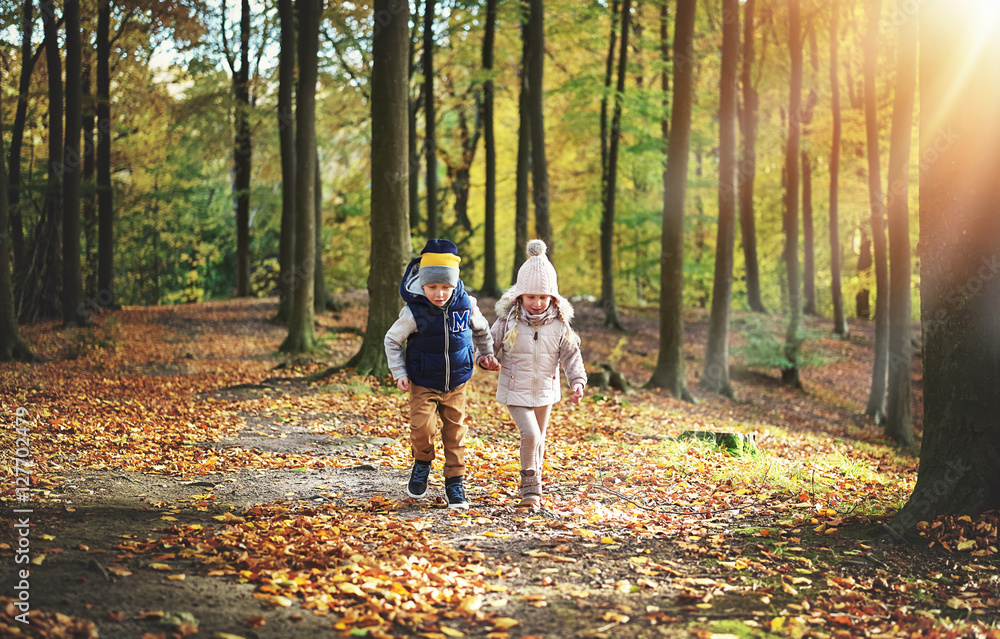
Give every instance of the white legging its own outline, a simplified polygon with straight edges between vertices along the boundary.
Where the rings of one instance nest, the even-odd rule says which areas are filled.
[[[534,469],[541,473],[544,456],[545,440],[545,435],[552,405],[534,407],[507,406],[520,433],[520,461],[522,470]]]

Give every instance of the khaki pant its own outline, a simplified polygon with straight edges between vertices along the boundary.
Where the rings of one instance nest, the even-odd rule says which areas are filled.
[[[421,461],[432,462],[435,457],[434,437],[439,433],[437,415],[441,418],[440,432],[443,445],[445,462],[444,473],[445,479],[465,475],[465,448],[463,442],[468,428],[464,423],[466,404],[466,383],[446,392],[442,392],[413,384],[410,393],[411,446],[414,459]]]

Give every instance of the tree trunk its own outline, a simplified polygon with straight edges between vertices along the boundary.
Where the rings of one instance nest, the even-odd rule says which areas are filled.
[[[889,351],[887,432],[901,447],[914,444],[914,437],[911,410],[911,331],[910,249],[908,201],[909,161],[916,75],[917,47],[917,17],[910,17],[900,25],[897,70],[888,174],[887,207],[890,258]]]
[[[62,288],[62,245],[61,202],[63,173],[64,114],[63,105],[62,62],[58,44],[58,27],[54,11],[45,10],[42,14],[46,42],[45,46],[48,78],[49,121],[48,142],[48,171],[45,195],[41,218],[35,230],[26,288],[28,309],[27,318],[60,316],[60,292]]]
[[[30,350],[20,337],[15,308],[10,266],[11,262],[9,234],[0,231],[0,361],[29,361],[34,359]],[[7,230],[9,223],[9,213],[7,186],[8,182],[3,151],[2,130],[0,130],[0,230]]]
[[[295,154],[295,138],[293,96],[295,77],[295,66],[296,30],[293,0],[279,0],[278,5],[280,36],[279,61],[279,81],[277,101],[277,111],[282,180],[282,202],[279,244],[279,274],[278,286],[279,302],[277,319],[283,323],[289,320],[293,288],[299,280],[294,270],[295,261]]]
[[[995,21],[985,25],[977,12],[956,10],[953,2],[928,0],[920,4],[919,33],[920,139],[919,240],[923,350],[924,418],[918,475],[913,494],[891,524],[897,532],[910,533],[918,521],[930,521],[939,515],[958,513],[974,516],[1000,507],[1000,395],[996,392],[1000,371],[1000,284],[997,239],[1000,235],[1000,189],[995,178],[1000,172],[1000,93],[985,79],[1000,77],[1000,35]]]
[[[498,274],[496,258],[496,151],[494,127],[494,83],[492,78],[493,66],[497,0],[487,0],[486,13],[487,11],[482,53],[482,62],[484,71],[487,75],[487,79],[484,83],[482,109],[483,115],[485,164],[484,277],[481,294],[488,297],[500,297],[502,293],[498,283]]]
[[[9,191],[7,200],[10,205],[9,213],[13,247],[14,271],[17,278],[24,278],[26,270],[26,261],[23,223],[20,204],[21,178],[21,151],[26,123],[31,84],[31,77],[37,57],[32,52],[32,39],[34,19],[33,14],[33,0],[23,0],[22,26],[21,65],[17,103],[12,131],[10,154]]]
[[[319,28],[322,16],[323,0],[297,0],[299,34],[297,50],[299,69],[296,96],[295,139],[296,158],[295,199],[296,209],[295,232],[295,263],[296,283],[293,287],[288,334],[279,350],[293,355],[311,351],[315,345],[314,310],[315,226],[315,200],[316,142],[315,95],[318,72],[318,58]]]
[[[434,68],[433,64],[434,42],[433,24],[434,20],[435,0],[425,0],[425,9],[423,30],[423,56],[425,123],[425,136],[424,147],[426,155],[426,173],[425,178],[427,213],[427,239],[438,238],[437,190],[437,160],[434,82]]]
[[[368,280],[369,310],[367,326],[360,351],[344,366],[353,367],[358,375],[388,376],[388,370],[383,341],[386,332],[397,318],[400,305],[399,280],[412,254],[409,228],[407,139],[406,107],[408,99],[406,66],[408,39],[408,3],[389,0],[375,0],[375,15],[389,18],[375,33],[372,46],[372,143],[372,175],[385,176],[384,188],[371,189],[371,244],[380,248],[378,252],[372,251]]]
[[[799,374],[799,360],[802,340],[802,301],[799,269],[798,236],[800,127],[802,75],[802,56],[800,0],[789,0],[789,47],[791,60],[788,139],[786,144],[785,165],[786,180],[784,208],[784,222],[786,237],[784,257],[788,287],[789,316],[784,353],[787,362],[781,369],[783,383],[798,388],[802,386]]]
[[[95,145],[96,123],[95,101],[91,86],[91,75],[92,59],[89,52],[89,47],[84,47],[84,53],[86,57],[81,76],[82,104],[83,156],[82,191],[81,202],[82,210],[85,265],[83,269],[83,289],[86,305],[89,309],[94,306],[97,293],[97,211],[96,207],[94,178],[96,166],[96,149]]]
[[[647,386],[651,388],[666,388],[674,397],[688,401],[694,401],[687,388],[684,367],[683,311],[684,215],[690,142],[691,114],[694,75],[693,36],[697,0],[678,0],[675,22],[674,47],[674,73],[673,96],[666,164],[664,172],[664,204],[661,243],[661,286],[659,316],[660,322],[660,334],[657,366]],[[666,57],[671,43],[661,39],[661,56]]]
[[[889,299],[883,194],[881,187],[878,119],[877,115],[876,70],[878,47],[878,30],[882,5],[881,0],[869,0],[868,26],[865,39],[864,58],[865,112],[869,199],[873,253],[876,282],[874,358],[871,389],[866,411],[876,424],[884,423],[885,413],[888,358]]]
[[[543,0],[530,0],[530,13],[527,25],[528,39],[527,73],[528,99],[528,108],[530,113],[532,192],[534,205],[536,237],[542,239],[547,245],[549,259],[554,261],[555,247],[550,218],[549,185],[545,141],[543,107],[543,78],[545,46],[544,41],[544,13]]]
[[[323,241],[322,170],[318,155],[318,149],[314,149],[315,161],[314,200],[315,228],[315,257],[314,280],[314,312],[319,313],[326,311],[337,311],[341,310],[339,305],[329,291],[325,277],[323,254],[324,245]]]
[[[411,232],[417,232],[420,220],[419,193],[419,183],[420,153],[418,149],[417,115],[421,107],[421,88],[415,97],[411,97],[408,91],[408,157],[409,161],[408,182],[409,204],[409,223]],[[419,30],[419,16],[415,15],[412,21],[408,52],[408,88],[416,68],[415,52],[416,42],[420,38]]]
[[[829,228],[831,259],[831,291],[833,307],[833,333],[847,339],[849,333],[841,283],[841,253],[839,229],[839,182],[841,135],[842,124],[840,102],[840,90],[838,72],[839,5],[831,2],[830,43],[830,67],[832,130],[829,197]]]
[[[744,6],[743,54],[741,77],[743,97],[743,112],[740,120],[743,136],[742,157],[738,173],[739,202],[742,245],[744,256],[748,305],[753,311],[761,313],[767,312],[761,300],[759,269],[757,255],[754,206],[753,202],[756,167],[756,138],[758,103],[758,94],[751,77],[755,57],[754,44],[754,17],[756,0],[747,0]]]
[[[521,19],[522,53],[519,100],[518,104],[519,116],[517,161],[516,166],[515,209],[515,244],[513,252],[514,258],[512,268],[511,283],[515,284],[519,268],[526,259],[526,244],[528,240],[529,212],[529,179],[531,168],[531,127],[530,123],[528,75],[529,39],[526,15],[522,14]]]
[[[611,6],[609,44],[605,67],[604,90],[601,101],[599,124],[600,148],[601,155],[602,197],[602,203],[606,202],[607,195],[608,167],[608,140],[609,136],[608,109],[608,101],[611,93],[614,65],[614,54],[617,38],[617,22],[619,10],[619,0],[614,0]]]
[[[630,0],[623,0],[621,12],[621,42],[618,63],[618,75],[614,103],[614,109],[611,127],[605,181],[605,197],[601,228],[601,243],[602,304],[605,315],[604,326],[613,330],[620,331],[624,330],[618,315],[614,283],[614,228],[617,182],[617,166],[621,132],[621,122],[626,80],[628,48],[628,34],[630,27]]]
[[[233,187],[237,233],[236,297],[246,297],[251,295],[250,284],[250,245],[249,228],[250,182],[252,163],[252,145],[250,131],[249,43],[250,31],[250,13],[249,0],[242,0],[240,38],[240,68],[233,78],[235,102],[234,177]]]
[[[869,278],[869,272],[872,267],[872,250],[869,229],[870,225],[861,220],[860,229],[859,253],[857,260],[857,273],[864,283]],[[870,292],[866,284],[862,284],[855,297],[856,308],[855,312],[856,318],[868,320],[871,316]]]
[[[803,247],[803,313],[807,315],[816,315],[815,272],[815,240],[812,187],[812,162],[808,151],[802,150],[800,154],[801,158],[801,171],[802,193],[801,201],[802,213]]]
[[[110,78],[110,44],[109,35],[110,13],[110,0],[99,0],[96,40],[97,58],[96,103],[98,136],[97,150],[98,232],[98,293],[96,299],[100,305],[108,308],[117,306],[114,269],[114,222],[113,195],[111,183],[111,145]]]
[[[81,159],[80,146],[82,121],[81,94],[82,54],[79,0],[66,0],[64,6],[66,36],[65,137],[62,166],[63,176],[63,261],[63,321],[66,326],[80,326],[89,322],[83,302],[83,289],[81,273],[80,209]]]
[[[732,397],[733,391],[730,381],[728,359],[733,273],[735,234],[737,139],[737,75],[740,39],[739,22],[739,0],[722,0],[723,35],[720,80],[719,133],[719,168],[718,201],[719,212],[712,301],[704,367],[701,383],[706,389]]]

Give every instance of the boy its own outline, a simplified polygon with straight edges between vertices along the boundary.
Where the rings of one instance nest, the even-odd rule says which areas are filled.
[[[426,496],[428,479],[435,452],[433,439],[437,431],[436,414],[440,416],[445,462],[444,470],[446,499],[450,508],[469,508],[463,486],[465,449],[463,443],[467,428],[464,424],[466,382],[471,378],[475,350],[489,355],[479,356],[477,363],[488,370],[497,368],[488,322],[479,310],[475,299],[467,294],[459,277],[459,258],[456,245],[447,240],[433,239],[428,241],[418,258],[411,261],[404,274],[399,291],[406,304],[383,340],[389,367],[400,391],[410,392],[411,444],[414,462],[407,488],[409,497],[420,498]]]

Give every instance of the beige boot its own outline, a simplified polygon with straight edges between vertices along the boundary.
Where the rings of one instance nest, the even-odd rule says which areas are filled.
[[[541,486],[539,473],[532,469],[520,471],[521,478],[520,501],[517,505],[519,507],[525,507],[536,508],[540,505],[541,499]]]

